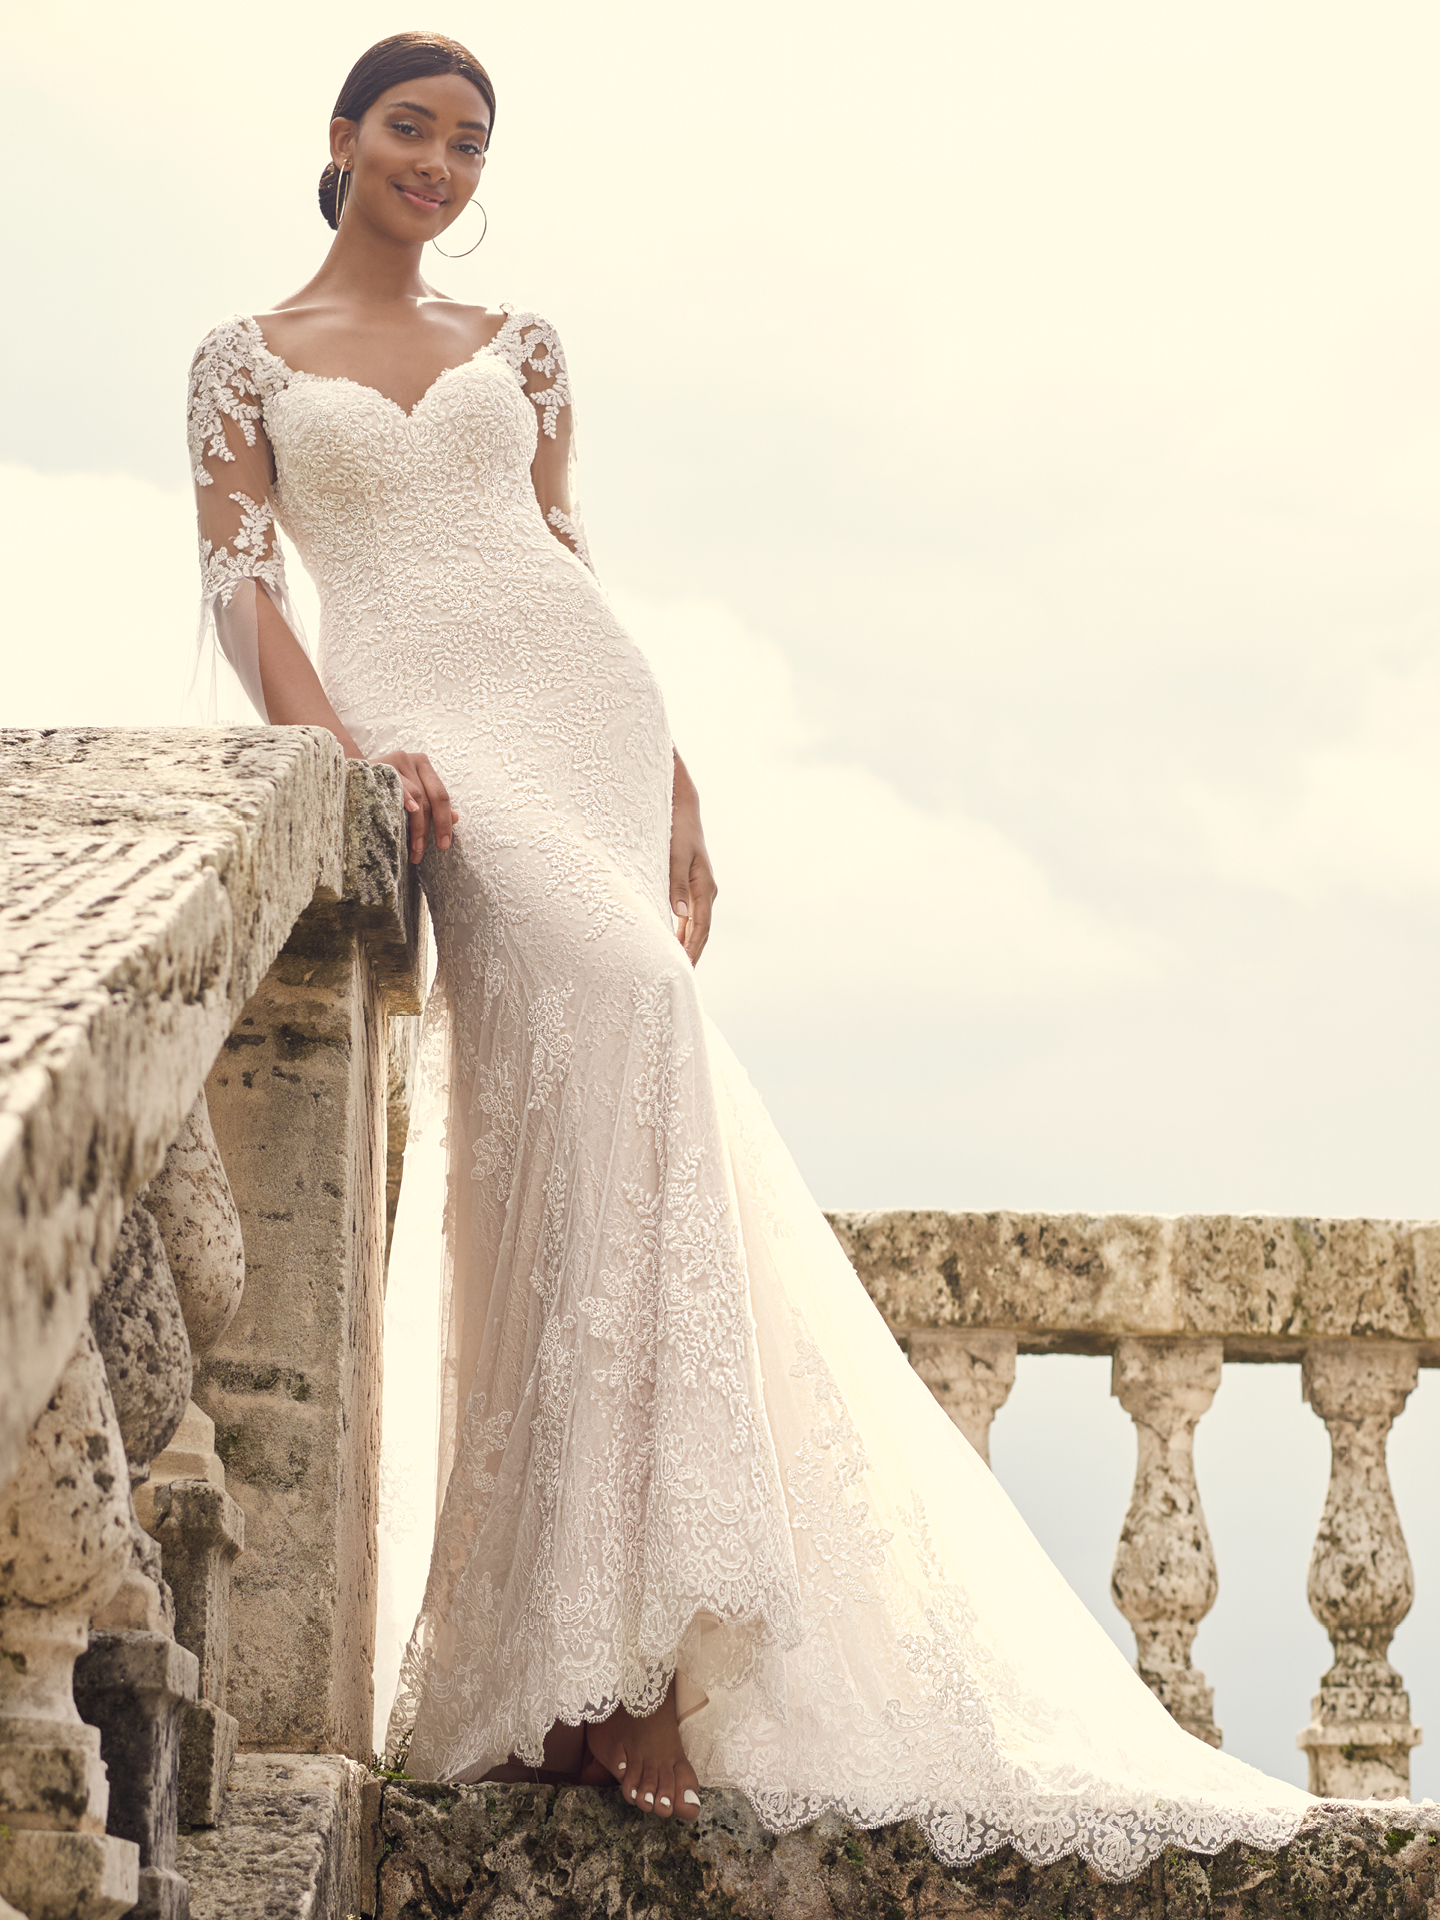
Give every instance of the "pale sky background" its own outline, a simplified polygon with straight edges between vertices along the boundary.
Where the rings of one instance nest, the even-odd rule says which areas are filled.
[[[7,197],[0,482],[9,630],[0,711],[12,724],[173,721],[192,619],[195,565],[181,421],[188,356],[218,318],[270,305],[309,277],[327,240],[314,200],[330,105],[352,58],[387,31],[434,24],[472,44],[499,90],[483,248],[431,271],[457,297],[541,309],[563,332],[578,395],[585,506],[601,575],[656,663],[702,796],[722,890],[705,991],[824,1204],[1440,1215],[1435,967],[1440,918],[1440,584],[1436,523],[1440,15],[1428,4],[903,1],[884,8],[798,0],[442,8],[416,18],[376,4],[11,4],[1,58],[19,188]],[[1222,1587],[1197,1646],[1232,1751],[1303,1780],[1294,1742],[1328,1651],[1303,1595],[1329,1454],[1293,1368],[1230,1368],[1196,1450]],[[1075,1586],[1131,1651],[1104,1589],[1135,1456],[1104,1362],[1034,1359],[995,1426],[995,1467]],[[1416,1792],[1440,1793],[1440,1384],[1427,1374],[1391,1445],[1420,1597],[1393,1650],[1434,1743],[1417,1754]]]

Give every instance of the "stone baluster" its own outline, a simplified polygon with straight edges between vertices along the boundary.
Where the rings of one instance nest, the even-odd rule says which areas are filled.
[[[1198,1623],[1213,1605],[1218,1591],[1217,1571],[1194,1472],[1193,1441],[1195,1426],[1212,1401],[1221,1379],[1223,1347],[1219,1340],[1125,1338],[1118,1342],[1113,1358],[1111,1391],[1135,1422],[1138,1446],[1136,1478],[1112,1569],[1111,1595],[1137,1635],[1137,1671],[1181,1726],[1214,1747],[1222,1744],[1213,1716],[1213,1692],[1190,1658]]]
[[[217,1825],[238,1740],[238,1721],[227,1711],[232,1567],[244,1544],[244,1512],[226,1490],[224,1467],[216,1452],[214,1422],[191,1398],[169,1446],[152,1461],[148,1481],[136,1490],[136,1509],[143,1526],[161,1545],[165,1577],[175,1599],[175,1636],[199,1661],[199,1697],[185,1704],[180,1759],[180,1826],[188,1828]],[[163,1239],[195,1362],[222,1336],[238,1308],[244,1289],[244,1254],[239,1217],[220,1156],[203,1090],[144,1198]]]
[[[81,1714],[100,1729],[101,1751],[111,1777],[108,1831],[137,1843],[140,1853],[139,1898],[135,1911],[141,1920],[188,1920],[188,1883],[176,1870],[179,1751],[183,1706],[197,1691],[198,1669],[195,1657],[175,1641],[173,1601],[162,1575],[160,1548],[138,1524],[131,1505],[130,1567],[108,1603],[95,1614],[88,1650],[76,1664],[75,1691]],[[122,1226],[116,1258],[90,1316],[114,1398],[132,1486],[144,1483],[150,1459],[166,1445],[180,1422],[191,1388],[191,1355],[180,1304],[156,1221],[138,1200]]]
[[[989,1435],[994,1416],[1005,1403],[1015,1380],[1017,1341],[1013,1333],[937,1328],[911,1330],[906,1341],[911,1365],[987,1465],[989,1461]]]
[[[1385,1462],[1388,1431],[1418,1381],[1414,1347],[1357,1340],[1312,1345],[1301,1363],[1304,1397],[1326,1423],[1332,1447],[1331,1477],[1309,1568],[1307,1587],[1310,1608],[1329,1634],[1335,1658],[1312,1703],[1312,1722],[1297,1735],[1297,1745],[1308,1754],[1310,1792],[1357,1799],[1409,1797],[1410,1749],[1421,1741],[1421,1732],[1411,1724],[1409,1696],[1387,1657],[1391,1637],[1414,1601],[1413,1573]]]
[[[131,1560],[129,1479],[123,1443],[102,1358],[87,1326],[0,1499],[0,1828],[0,1893],[32,1920],[113,1920],[136,1903],[140,1854],[135,1844],[105,1832],[110,1793],[98,1730],[81,1722],[72,1691],[75,1662],[86,1648],[91,1614],[108,1599]]]

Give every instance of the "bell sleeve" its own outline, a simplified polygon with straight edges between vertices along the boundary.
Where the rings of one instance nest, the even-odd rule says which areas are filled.
[[[253,341],[244,324],[236,321],[215,330],[198,349],[190,371],[187,417],[190,460],[196,493],[202,606],[186,701],[188,713],[211,722],[218,717],[232,672],[262,722],[267,717],[259,664],[257,595],[266,593],[307,655],[302,627],[289,594],[273,510],[274,459],[263,416],[263,394],[255,371]]]

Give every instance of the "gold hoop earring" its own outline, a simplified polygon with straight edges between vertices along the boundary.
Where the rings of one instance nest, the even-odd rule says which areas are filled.
[[[488,231],[488,215],[482,204],[472,200],[472,204],[479,205],[485,223],[480,236],[471,248],[462,251],[458,253],[451,253],[439,247],[438,240],[432,239],[431,244],[436,246],[436,250],[444,257],[453,259],[466,257],[475,251],[483,241]]]
[[[348,177],[348,169],[342,167],[339,172],[336,185],[336,218],[335,222],[337,231],[343,214],[343,208],[348,196],[348,191],[345,184]]]

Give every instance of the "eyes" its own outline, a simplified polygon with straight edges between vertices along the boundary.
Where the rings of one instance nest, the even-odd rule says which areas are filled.
[[[389,124],[390,130],[406,138],[423,138],[423,129],[416,123],[403,118],[390,120]],[[464,138],[456,142],[457,151],[476,158],[480,157],[483,150],[480,143],[468,138]]]

